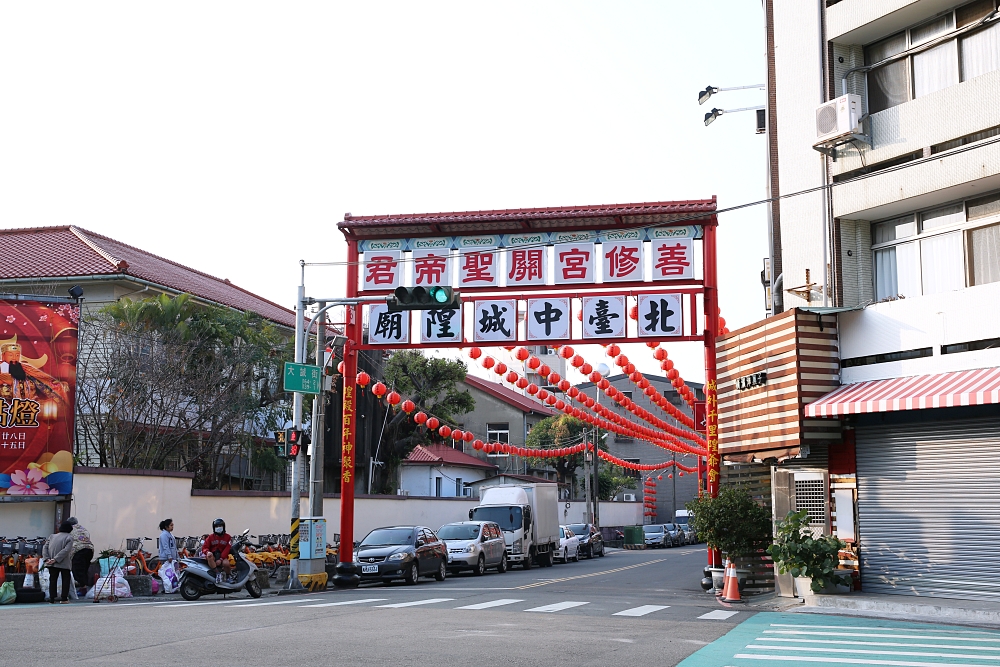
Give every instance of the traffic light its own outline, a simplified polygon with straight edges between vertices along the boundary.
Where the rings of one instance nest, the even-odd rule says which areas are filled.
[[[293,459],[297,457],[301,447],[308,445],[311,441],[310,435],[306,432],[300,429],[289,428],[281,432],[276,432],[276,452],[280,457]]]
[[[286,431],[283,430],[274,432],[275,446],[275,455],[281,458],[285,458],[287,453],[286,446],[287,441],[286,436]]]
[[[406,310],[424,310],[461,309],[461,295],[451,287],[441,286],[433,286],[428,288],[417,286],[419,287],[399,287],[395,289],[393,296],[387,297],[387,304],[389,312],[398,312]]]

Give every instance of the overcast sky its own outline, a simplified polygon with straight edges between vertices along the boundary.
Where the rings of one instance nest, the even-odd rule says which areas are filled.
[[[752,85],[764,81],[763,26],[760,2],[468,2],[128,2],[8,2],[0,5],[0,226],[21,227],[75,224],[230,281],[292,308],[300,261],[342,262],[346,250],[336,226],[346,211],[356,215],[658,201],[718,197],[720,209],[765,197],[765,145],[751,112],[725,116],[706,129],[701,118],[711,106],[734,108],[763,104],[763,91],[726,93],[699,107],[695,94],[706,86]],[[720,301],[730,329],[765,316],[759,275],[767,248],[764,206],[720,216]],[[345,268],[309,269],[308,293],[325,296],[342,294]],[[701,380],[702,353],[696,344],[670,347],[686,379]],[[629,353],[655,368],[644,346]]]

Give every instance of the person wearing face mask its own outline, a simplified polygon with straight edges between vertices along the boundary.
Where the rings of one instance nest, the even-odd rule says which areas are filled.
[[[235,573],[232,569],[229,559],[231,548],[231,537],[226,531],[224,519],[218,518],[213,521],[213,532],[204,539],[202,553],[206,559],[210,568],[215,572],[217,582],[221,583],[225,580],[231,583],[235,583]],[[219,572],[220,565],[224,572]]]

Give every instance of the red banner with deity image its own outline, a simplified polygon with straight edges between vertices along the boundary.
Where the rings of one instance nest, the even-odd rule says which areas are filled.
[[[78,345],[78,325],[80,310],[77,304],[20,299],[0,300],[0,496],[5,500],[37,500],[41,497],[67,496],[72,492],[74,407]]]

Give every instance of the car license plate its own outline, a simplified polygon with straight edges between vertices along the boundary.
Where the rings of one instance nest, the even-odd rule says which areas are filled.
[[[377,574],[379,570],[378,565],[362,565],[362,574]]]

